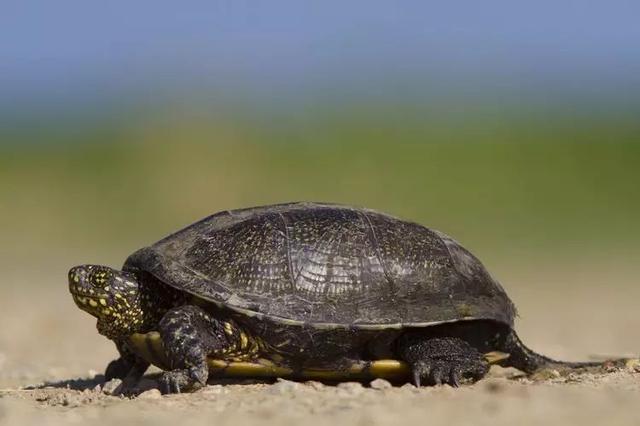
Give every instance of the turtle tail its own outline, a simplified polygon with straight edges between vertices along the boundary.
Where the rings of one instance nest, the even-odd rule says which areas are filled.
[[[503,344],[503,351],[509,354],[509,357],[497,363],[504,367],[513,367],[526,373],[531,374],[543,368],[569,369],[592,368],[604,367],[611,364],[616,365],[620,363],[624,364],[625,359],[599,362],[568,362],[555,360],[539,354],[525,346],[513,329],[508,334]]]

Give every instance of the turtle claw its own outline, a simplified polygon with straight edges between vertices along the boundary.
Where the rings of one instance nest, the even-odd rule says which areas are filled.
[[[414,370],[413,373],[413,383],[416,387],[420,387],[421,385],[421,380],[419,372],[416,370]]]
[[[159,380],[159,387],[162,394],[180,393],[184,387],[186,383],[186,378],[184,372],[178,370],[174,371],[164,372],[161,376]]]
[[[447,367],[448,366],[444,365],[440,364],[441,365],[436,365],[431,372],[430,379],[431,385],[439,385],[443,384],[445,374],[444,374]]]
[[[417,387],[421,387],[421,378],[427,378],[431,372],[432,367],[430,362],[423,361],[415,363],[412,370],[413,374],[413,384]]]
[[[162,394],[166,394],[188,392],[194,391],[202,388],[205,384],[191,375],[189,370],[174,370],[172,371],[167,371],[162,374],[159,380],[159,387]]]
[[[470,378],[475,381],[478,369],[474,366],[468,364],[455,362],[450,363],[439,360],[431,363],[426,363],[422,362],[415,365],[412,370],[412,378],[413,384],[417,387],[421,387],[423,380],[430,386],[435,386],[447,384],[453,387],[459,387],[464,378]],[[433,364],[432,368],[425,368],[425,366]]]
[[[462,372],[459,368],[455,367],[451,369],[449,377],[449,385],[453,387],[459,387],[462,377]]]

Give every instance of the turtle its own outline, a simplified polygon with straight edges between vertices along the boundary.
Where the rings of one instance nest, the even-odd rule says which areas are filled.
[[[373,210],[329,203],[297,202],[223,211],[209,216],[129,255],[121,269],[87,263],[70,269],[68,276],[69,289],[77,306],[97,318],[97,331],[114,342],[120,356],[107,365],[104,380],[123,379],[123,389],[133,389],[151,364],[163,370],[158,382],[162,393],[192,392],[203,387],[211,377],[274,377],[336,381],[381,378],[423,386],[445,384],[456,386],[484,378],[492,364],[515,368],[529,374],[546,367],[577,368],[604,365],[598,362],[566,362],[553,360],[524,346],[514,330],[516,308],[501,285],[472,253],[444,233]]]

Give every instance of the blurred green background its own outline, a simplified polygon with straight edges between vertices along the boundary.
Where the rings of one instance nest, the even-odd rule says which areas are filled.
[[[53,267],[60,281],[65,268],[74,263],[94,262],[118,265],[128,253],[198,219],[219,210],[296,200],[330,201],[370,207],[419,222],[451,234],[483,257],[496,255],[521,256],[560,254],[576,258],[583,256],[638,256],[640,201],[637,188],[640,181],[640,121],[608,117],[542,117],[531,114],[497,114],[430,119],[429,110],[370,110],[365,105],[348,110],[316,112],[297,123],[273,123],[251,114],[225,114],[203,107],[196,113],[184,111],[158,112],[134,120],[106,121],[75,130],[72,123],[39,131],[2,134],[1,139],[11,142],[0,147],[0,247],[4,267],[18,274],[25,270],[43,272]]]

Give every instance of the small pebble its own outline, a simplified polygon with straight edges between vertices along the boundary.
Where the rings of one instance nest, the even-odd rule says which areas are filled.
[[[277,379],[279,380],[269,388],[270,392],[278,394],[284,394],[293,392],[299,389],[301,385],[295,382],[282,379]]]
[[[82,402],[81,398],[77,397],[78,396],[74,395],[65,394],[62,398],[61,405],[72,408],[80,406]]]
[[[149,400],[159,399],[163,397],[162,396],[161,392],[157,389],[151,389],[142,393],[137,397],[138,399]]]
[[[549,368],[544,368],[537,371],[530,376],[530,379],[537,381],[542,381],[556,379],[562,377],[559,371],[555,369]]]
[[[613,360],[606,360],[602,365],[602,370],[605,372],[610,373],[618,371],[620,367],[619,363],[618,363]]]
[[[424,390],[432,388],[433,387],[422,386],[424,387],[416,387],[414,384],[410,383],[405,383],[404,385],[400,386],[400,388],[403,392],[418,393],[419,393]]]
[[[123,382],[121,379],[115,378],[105,383],[102,387],[102,392],[107,395],[116,395],[120,390]]]
[[[392,387],[391,383],[384,379],[378,378],[376,378],[376,379],[370,382],[370,387],[374,389],[381,390],[388,389]]]
[[[633,372],[640,372],[640,359],[634,358],[636,359],[629,359],[625,362],[625,366],[628,371]]]

